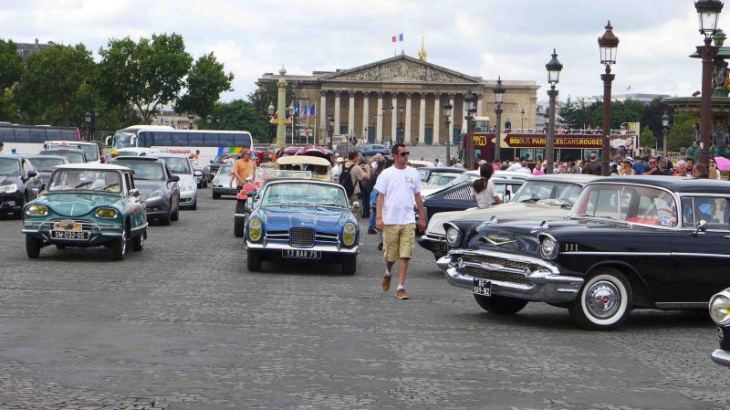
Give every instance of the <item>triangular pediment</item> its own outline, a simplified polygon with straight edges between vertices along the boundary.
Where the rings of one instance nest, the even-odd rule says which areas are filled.
[[[481,83],[479,79],[417,59],[404,55],[395,57],[351,69],[339,71],[322,78],[323,81],[371,82],[406,83],[425,83],[458,84],[476,84]]]

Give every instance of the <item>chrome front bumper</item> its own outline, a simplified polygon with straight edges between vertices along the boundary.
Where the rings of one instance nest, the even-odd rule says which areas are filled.
[[[277,243],[253,243],[246,239],[246,247],[249,249],[254,249],[267,251],[282,250],[299,250],[320,251],[329,254],[357,254],[359,250],[359,245],[352,248],[339,247],[332,245],[317,245],[305,248],[298,248],[287,244]]]
[[[473,289],[475,276],[462,273],[457,261],[460,255],[477,255],[497,258],[539,267],[530,271],[516,273],[514,269],[503,267],[487,266],[471,263],[469,267],[511,275],[524,275],[523,282],[529,283],[519,283],[496,279],[489,279],[492,285],[492,294],[526,300],[556,303],[564,303],[573,301],[577,296],[584,282],[583,278],[575,276],[568,276],[560,273],[558,267],[538,258],[486,251],[457,250],[451,252],[437,261],[437,265],[442,269],[449,284],[458,287]]]
[[[717,364],[722,365],[728,367],[730,367],[730,353],[724,350],[720,349],[715,349],[717,350],[714,350],[711,356],[712,361],[716,363]]]

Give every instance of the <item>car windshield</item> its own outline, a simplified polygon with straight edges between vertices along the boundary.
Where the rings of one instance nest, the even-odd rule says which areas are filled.
[[[115,171],[89,170],[76,170],[72,169],[68,170],[58,170],[54,173],[48,186],[48,191],[52,192],[57,191],[83,190],[88,191],[117,193],[121,192],[121,179],[119,173]]]
[[[30,160],[33,166],[39,171],[44,172],[48,172],[52,171],[55,166],[67,163],[63,159],[57,158],[51,158],[35,157]]]
[[[571,214],[572,217],[585,217],[598,218],[669,227],[677,226],[678,222],[676,201],[672,195],[666,191],[655,187],[614,184],[598,184],[586,187],[578,199]]]
[[[421,181],[425,182],[429,176],[429,170],[425,169],[417,169],[417,171],[421,180]]]
[[[131,139],[136,134],[132,133],[118,131],[114,135],[114,144],[112,148],[117,150],[122,148],[131,147],[133,146]]]
[[[15,176],[20,175],[20,163],[17,159],[11,158],[0,158],[0,175],[9,176]]]
[[[70,163],[85,163],[84,153],[80,151],[69,151],[63,150],[65,151],[50,151],[42,152],[41,155],[52,155],[63,156],[68,159]]]
[[[90,161],[96,161],[100,159],[99,156],[99,150],[97,146],[95,145],[86,144],[82,144],[80,147],[84,152],[86,156],[86,158]]]
[[[218,173],[221,175],[229,175],[231,174],[233,169],[233,165],[227,164],[223,164],[219,169]]]
[[[188,158],[168,157],[163,158],[167,165],[170,171],[175,174],[189,174],[192,172],[188,162]]]
[[[127,161],[119,161],[118,164],[129,168],[135,171],[134,178],[136,180],[145,180],[162,181],[165,179],[164,170],[161,164],[156,162],[140,161],[129,160]]]
[[[333,207],[346,208],[348,204],[344,189],[338,186],[312,183],[279,183],[270,185],[266,188],[262,198],[262,206],[269,206],[301,205],[322,206],[329,206]]]
[[[562,204],[572,206],[575,202],[580,194],[582,187],[578,184],[559,182],[531,180],[527,180],[517,192],[511,202],[535,202],[546,199],[558,199]]]

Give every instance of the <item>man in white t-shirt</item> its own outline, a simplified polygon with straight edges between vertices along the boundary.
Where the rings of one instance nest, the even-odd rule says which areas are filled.
[[[416,223],[413,208],[415,203],[419,213],[419,230],[424,231],[427,225],[426,216],[421,195],[421,182],[418,172],[413,168],[407,166],[409,151],[402,143],[395,143],[391,150],[394,160],[393,166],[383,171],[378,178],[375,187],[378,192],[377,207],[376,228],[384,232],[384,245],[383,249],[386,265],[386,271],[381,283],[381,289],[386,293],[390,288],[391,270],[395,262],[399,260],[399,277],[396,297],[401,300],[408,299],[404,286],[409,262],[414,249]]]

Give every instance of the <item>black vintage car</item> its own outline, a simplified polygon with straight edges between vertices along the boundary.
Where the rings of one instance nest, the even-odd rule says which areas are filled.
[[[25,157],[14,155],[0,155],[0,215],[4,215],[12,212],[18,219],[22,218],[22,210],[24,205],[28,202],[37,198],[42,188],[43,182],[33,165]]]
[[[730,368],[730,287],[715,295],[710,299],[709,310],[712,320],[718,325],[719,347],[711,355],[711,359],[716,363]]]
[[[585,187],[565,221],[486,222],[476,226],[455,221],[445,224],[449,253],[438,261],[450,284],[470,289],[481,307],[492,313],[510,314],[518,312],[531,300],[568,308],[577,325],[593,329],[612,329],[622,324],[632,308],[683,309],[707,308],[711,296],[730,285],[727,266],[730,255],[730,183],[725,181],[657,176],[610,177],[595,181]]]

